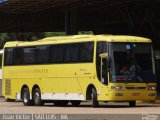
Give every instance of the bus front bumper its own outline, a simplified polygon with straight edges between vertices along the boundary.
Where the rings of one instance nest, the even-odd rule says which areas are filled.
[[[128,101],[143,100],[150,100],[148,101],[156,100],[156,91],[144,90],[146,91],[128,91],[118,90],[120,91],[112,90],[114,91],[109,91],[109,101]]]

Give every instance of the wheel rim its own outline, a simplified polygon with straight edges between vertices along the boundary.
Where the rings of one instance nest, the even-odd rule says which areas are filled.
[[[92,89],[91,98],[92,101],[94,98],[94,92],[93,94],[94,89]]]
[[[40,99],[40,97],[39,93],[35,93],[34,96],[34,100],[36,104],[38,104]]]
[[[93,91],[91,94],[91,98],[93,101]]]
[[[25,90],[23,97],[24,103],[27,103],[29,98],[27,97],[29,97],[27,92]]]

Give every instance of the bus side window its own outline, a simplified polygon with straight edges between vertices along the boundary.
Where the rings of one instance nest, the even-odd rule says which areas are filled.
[[[23,49],[21,48],[14,48],[13,53],[13,62],[12,60],[13,65],[19,65],[23,64]]]
[[[4,65],[13,65],[13,48],[5,48],[4,53]]]
[[[50,61],[48,62],[53,63],[63,63],[63,59],[64,49],[64,45],[63,44],[61,45],[51,45],[50,48],[50,55],[49,53],[50,57],[49,55],[50,59],[49,58]]]
[[[69,44],[65,45],[64,56],[64,63],[77,63],[78,61],[78,44],[74,44],[76,43],[72,44]]]
[[[24,58],[24,64],[35,64],[36,62],[35,58],[36,60],[35,53],[35,47],[30,47],[26,48],[23,48],[24,52],[23,58],[24,56],[23,60]]]
[[[106,85],[108,85],[108,78],[107,80],[108,76],[107,63],[107,58],[103,58],[105,59],[102,59],[102,76],[101,80],[102,78],[101,82]]]
[[[81,43],[80,42],[78,51],[79,53],[78,52],[79,62],[93,62],[93,58],[94,44],[93,42],[88,42],[84,43]]]
[[[37,58],[36,62],[39,64],[45,64],[49,62],[49,46],[39,46],[37,47],[36,48],[36,58]]]

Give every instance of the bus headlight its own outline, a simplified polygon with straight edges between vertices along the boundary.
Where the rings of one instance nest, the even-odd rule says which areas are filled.
[[[125,89],[124,86],[111,86],[111,90],[124,90]]]
[[[148,90],[156,90],[156,86],[150,85],[149,85],[147,89]]]

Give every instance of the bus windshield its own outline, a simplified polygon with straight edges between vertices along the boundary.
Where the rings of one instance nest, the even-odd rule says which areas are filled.
[[[111,82],[125,82],[140,83],[138,82],[145,83],[150,83],[155,82],[155,79],[153,71],[152,58],[152,52],[151,54],[152,49],[151,44],[141,43],[110,43],[109,48],[110,48],[110,52],[112,64],[110,74],[111,72]]]

